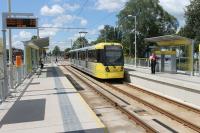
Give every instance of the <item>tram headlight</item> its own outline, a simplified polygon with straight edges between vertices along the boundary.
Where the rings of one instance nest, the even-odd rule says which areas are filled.
[[[121,71],[125,70],[124,69],[123,65],[122,67],[121,65]]]
[[[107,72],[110,72],[108,65],[105,69]]]

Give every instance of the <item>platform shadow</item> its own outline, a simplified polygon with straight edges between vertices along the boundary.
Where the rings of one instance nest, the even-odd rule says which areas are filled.
[[[1,122],[0,123],[1,127],[3,124],[7,124],[20,123],[25,122],[40,121],[44,120],[45,112],[46,99],[35,99],[31,100],[25,100],[17,101],[6,114],[3,118]]]
[[[63,75],[61,70],[57,67],[47,67],[47,77],[64,77],[64,75]]]

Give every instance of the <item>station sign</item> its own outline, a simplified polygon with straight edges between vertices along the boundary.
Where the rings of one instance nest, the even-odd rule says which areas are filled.
[[[156,51],[154,52],[158,55],[176,55],[176,51],[172,51],[166,50],[168,51]]]
[[[37,26],[37,19],[35,18],[6,18],[6,27],[9,28],[18,28],[16,29],[24,28],[22,29],[29,28],[36,28]]]

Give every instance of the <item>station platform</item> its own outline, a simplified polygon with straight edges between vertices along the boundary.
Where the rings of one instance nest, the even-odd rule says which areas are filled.
[[[173,99],[183,103],[188,104],[197,108],[200,108],[200,104],[199,100],[200,94],[200,77],[187,75],[179,74],[173,74],[160,72],[156,72],[156,74],[151,74],[151,72],[150,68],[136,67],[132,65],[127,65],[126,63],[125,68],[125,76],[128,81],[137,86],[142,88],[159,94]]]
[[[105,127],[98,118],[74,87],[63,74],[58,67],[54,64],[46,64],[40,75],[34,74],[31,78],[27,79],[17,88],[17,92],[13,94],[13,96],[9,98],[5,102],[0,105],[0,133],[6,133],[40,133],[63,132],[78,133],[82,132],[87,133],[102,133],[106,131]]]

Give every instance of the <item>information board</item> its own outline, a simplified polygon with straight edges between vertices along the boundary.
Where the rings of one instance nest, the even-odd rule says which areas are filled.
[[[6,18],[6,24],[7,28],[36,28],[37,26],[37,19],[35,18]]]

